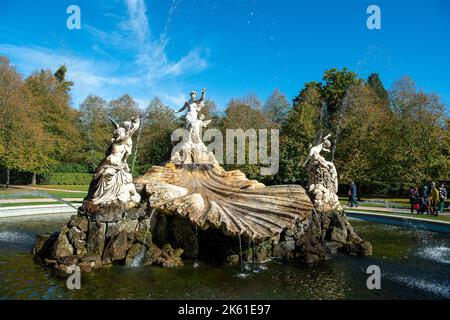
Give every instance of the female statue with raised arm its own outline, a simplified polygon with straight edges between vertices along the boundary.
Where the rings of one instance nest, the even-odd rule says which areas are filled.
[[[139,127],[140,123],[139,118],[134,117],[129,121],[125,121],[121,127],[111,117],[110,119],[115,128],[111,142],[105,157],[98,166],[94,177],[90,185],[88,195],[85,200],[93,203],[94,205],[106,203],[110,203],[117,200],[122,203],[127,203],[131,201],[136,203],[140,203],[140,196],[136,192],[128,164],[127,160],[132,151],[132,136]]]
[[[193,138],[193,134],[195,129],[195,124],[198,119],[198,115],[201,110],[204,106],[204,101],[205,97],[206,89],[202,88],[202,93],[200,98],[196,100],[197,93],[193,90],[190,94],[190,100],[185,102],[183,106],[177,113],[183,112],[186,108],[188,111],[186,118],[186,127],[189,131],[189,135],[188,139],[190,140]]]

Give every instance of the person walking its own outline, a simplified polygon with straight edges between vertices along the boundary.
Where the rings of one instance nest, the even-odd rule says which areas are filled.
[[[352,197],[351,186],[351,182],[348,186],[348,193],[347,191],[348,198],[348,202],[347,206],[350,207],[352,203]]]
[[[418,188],[416,187],[412,187],[409,192],[409,197],[411,214],[415,213],[414,212],[414,210],[417,210],[417,213],[419,213],[419,195]]]
[[[436,184],[433,182],[431,185],[431,192],[429,209],[429,213],[436,216],[438,215],[437,210],[437,206],[439,202],[439,196],[440,198],[439,191],[436,187]]]
[[[428,214],[430,210],[429,209],[429,197],[428,199],[429,193],[429,189],[427,185],[425,185],[421,190],[420,197],[423,198],[423,203],[424,203],[426,207],[426,211],[423,212],[424,214]]]
[[[349,206],[352,207],[358,207],[358,204],[356,200],[357,196],[357,189],[356,185],[354,181],[353,180],[350,184],[349,189]]]
[[[444,184],[443,182],[439,190],[439,213],[443,213],[444,211],[445,204],[445,200],[446,200],[448,195]]]

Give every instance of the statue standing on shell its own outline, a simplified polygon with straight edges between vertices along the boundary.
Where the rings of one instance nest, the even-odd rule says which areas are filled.
[[[331,143],[329,140],[332,134],[329,134],[324,137],[322,131],[321,129],[316,136],[314,144],[310,146],[308,157],[304,164],[308,168],[309,178],[307,189],[310,194],[316,209],[321,212],[330,212],[338,210],[338,212],[341,208],[337,194],[338,188],[338,180],[336,168],[332,162],[326,160],[320,153],[323,151],[330,152]]]
[[[184,106],[177,113],[183,112],[185,109],[189,109],[186,118],[186,127],[189,131],[189,135],[188,139],[191,140],[193,136],[196,122],[197,122],[199,113],[204,106],[204,101],[206,89],[202,88],[202,94],[200,98],[196,100],[197,93],[195,91],[191,91],[190,96],[190,100],[185,102]]]
[[[90,201],[93,205],[106,204],[117,201],[124,204],[140,202],[140,196],[136,191],[127,161],[128,158],[132,151],[132,136],[140,126],[139,118],[133,116],[130,121],[125,121],[122,126],[111,118],[110,119],[115,129],[111,141],[105,157],[98,166],[94,177],[90,185],[88,194],[84,201]]]
[[[202,140],[202,128],[206,127],[212,120],[204,120],[204,115],[199,113],[204,106],[204,101],[206,89],[202,89],[202,94],[200,98],[196,100],[197,93],[193,90],[190,94],[190,98],[178,112],[183,112],[186,108],[188,111],[186,118],[186,128],[188,131],[188,135],[178,149],[174,153],[171,158],[172,162],[176,164],[213,164],[217,162],[213,153],[209,152],[208,151]]]

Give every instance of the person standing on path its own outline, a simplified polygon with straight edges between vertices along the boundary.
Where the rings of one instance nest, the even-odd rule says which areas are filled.
[[[419,212],[419,195],[418,188],[416,187],[412,187],[409,192],[409,197],[411,213],[412,215],[414,212],[414,210],[418,210],[416,211]]]
[[[437,216],[438,215],[437,210],[437,206],[439,202],[439,196],[440,198],[439,191],[436,187],[436,184],[433,182],[431,185],[430,207],[430,214],[433,215]]]
[[[444,208],[445,200],[446,200],[448,195],[444,184],[443,182],[439,190],[439,213],[443,213],[444,212]]]
[[[358,204],[356,200],[357,196],[357,189],[356,185],[354,181],[352,181],[349,187],[349,192],[350,200],[349,198],[350,207],[358,207]]]

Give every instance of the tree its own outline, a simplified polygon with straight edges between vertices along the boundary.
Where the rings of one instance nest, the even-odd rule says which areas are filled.
[[[141,113],[137,104],[130,95],[125,94],[120,97],[116,99],[109,102],[108,108],[109,114],[113,119],[119,123],[121,123],[130,119],[134,116],[140,115]]]
[[[448,170],[448,159],[446,155],[446,133],[444,106],[439,96],[425,93],[416,89],[414,81],[408,77],[404,77],[393,84],[390,94],[394,123],[391,134],[392,140],[392,148],[391,152],[393,159],[391,164],[392,180],[401,185],[417,185],[440,179]]]
[[[55,73],[54,75],[59,82],[62,87],[66,93],[68,93],[73,85],[73,82],[69,81],[66,81],[65,76],[66,76],[67,68],[65,65],[62,65]]]
[[[376,73],[372,73],[368,78],[367,83],[376,94],[380,100],[383,106],[384,105],[387,109],[389,106],[389,95],[387,91],[385,89],[378,74]]]
[[[48,156],[51,149],[48,137],[46,136],[31,99],[31,95],[25,86],[20,76],[9,64],[7,59],[1,59],[0,68],[0,150],[0,166],[6,168],[6,186],[8,187],[10,183],[10,171],[15,170],[35,173],[47,173],[54,161]]]
[[[145,111],[141,138],[140,143],[140,151],[137,158],[137,162],[142,171],[153,165],[159,165],[170,159],[172,147],[170,141],[171,133],[181,125],[176,119],[174,111],[162,103],[160,99],[156,97],[150,102]]]
[[[290,104],[287,100],[284,94],[277,89],[275,89],[265,102],[262,109],[265,116],[271,121],[274,126],[279,128],[283,122],[290,108]]]
[[[254,129],[257,133],[259,129],[265,129],[270,128],[270,123],[269,121],[260,110],[257,101],[260,101],[256,96],[252,95],[250,99],[246,97],[238,99],[231,99],[228,104],[225,114],[221,122],[222,130],[225,138],[227,129],[242,129],[244,132],[250,129]],[[269,178],[260,175],[260,166],[253,164],[249,164],[249,142],[246,138],[245,145],[245,158],[246,164],[240,165],[228,164],[224,165],[226,169],[236,168],[242,171],[251,179],[265,180]],[[234,159],[236,159],[237,153],[237,148],[234,149]],[[270,150],[270,145],[267,149]]]
[[[254,97],[250,101],[246,98],[235,99],[231,99],[227,106],[223,120],[223,129],[235,129],[239,128],[245,130],[250,129],[269,128],[269,121],[265,116],[259,109],[258,104],[254,101],[258,101],[260,100]]]
[[[70,97],[67,90],[67,84],[59,73],[59,79],[51,73],[50,70],[42,70],[32,74],[26,79],[25,84],[31,95],[33,106],[37,111],[38,119],[42,124],[46,134],[50,139],[49,143],[51,147],[51,156],[55,163],[72,162],[76,162],[80,161],[81,142],[79,128],[79,113],[70,106]]]
[[[341,71],[337,70],[336,68],[332,68],[325,71],[323,78],[324,84],[322,85],[322,89],[324,97],[328,106],[328,110],[332,115],[338,112],[341,106],[343,100],[348,89],[353,85],[357,83],[361,82],[356,73],[349,71],[346,67]]]
[[[89,95],[80,106],[79,110],[80,112],[80,119],[83,136],[83,141],[84,141],[82,149],[83,161],[88,164],[91,170],[94,170],[103,157],[106,149],[110,142],[112,127],[108,119],[107,102],[98,96],[93,95]]]
[[[392,127],[392,118],[389,111],[385,106],[384,103],[374,90],[368,85],[360,83],[354,85],[348,89],[345,103],[347,104],[346,113],[341,122],[340,134],[336,142],[336,147],[335,164],[339,173],[340,181],[348,183],[352,180],[360,184],[373,186],[382,184],[383,181],[389,181],[390,154],[391,150],[390,131]]]
[[[276,178],[279,182],[286,183],[306,183],[307,175],[303,164],[306,159],[309,145],[314,139],[317,132],[321,128],[320,116],[322,105],[322,90],[320,85],[316,82],[305,83],[305,86],[293,100],[293,108],[289,111],[281,128],[280,159],[280,169]]]

